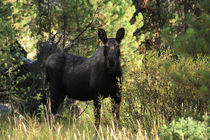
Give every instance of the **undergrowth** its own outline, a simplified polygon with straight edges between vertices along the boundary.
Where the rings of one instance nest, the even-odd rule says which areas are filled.
[[[136,122],[139,126],[139,130],[135,133],[123,127],[118,127],[114,121],[110,119],[110,125],[108,124],[106,125],[102,124],[98,131],[94,124],[94,120],[93,116],[89,115],[88,112],[84,112],[80,117],[76,119],[71,118],[68,114],[64,113],[61,118],[59,118],[55,123],[53,128],[49,123],[48,118],[49,116],[39,118],[35,117],[31,117],[18,115],[10,116],[6,118],[0,118],[0,139],[11,139],[20,140],[25,139],[29,140],[34,139],[38,139],[42,140],[49,139],[51,140],[56,139],[56,140],[63,139],[78,140],[76,139],[87,140],[94,140],[98,139],[105,140],[121,140],[139,139],[144,140],[148,139],[146,131],[141,130],[140,123]]]

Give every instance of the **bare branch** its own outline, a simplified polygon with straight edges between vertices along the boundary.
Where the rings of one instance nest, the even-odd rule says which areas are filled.
[[[99,8],[101,6],[102,0],[97,7],[93,17],[91,21],[79,35],[71,42],[73,42],[79,38],[89,27],[91,27],[92,24],[95,19],[96,16]]]
[[[64,50],[68,50],[69,46],[70,48],[77,44],[79,44],[79,42],[78,40],[75,44],[74,42],[79,39],[80,36],[90,27],[91,27],[91,26],[94,21],[100,7],[102,2],[104,1],[102,0],[98,5],[96,9],[93,17],[90,23],[76,36],[78,37],[74,37],[76,38],[72,40],[67,46],[67,47],[64,48]]]
[[[61,40],[62,38],[62,34],[56,43],[55,43],[56,45],[56,47]]]
[[[69,43],[67,47],[64,48],[65,53],[66,52],[74,46],[77,45],[83,41],[84,41],[96,38],[98,36],[96,35],[94,36],[81,39],[74,43]],[[82,48],[80,47],[76,49]]]
[[[56,35],[60,33],[58,32],[54,34],[53,37],[48,40],[51,40],[53,42],[54,42]]]

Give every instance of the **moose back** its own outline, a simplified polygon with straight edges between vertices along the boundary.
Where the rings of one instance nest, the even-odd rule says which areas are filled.
[[[100,101],[101,98],[111,97],[113,102],[113,112],[118,119],[119,117],[119,108],[121,100],[121,90],[118,85],[118,79],[121,79],[122,71],[119,58],[120,56],[120,43],[124,36],[125,32],[124,28],[120,28],[117,32],[115,38],[107,38],[106,32],[102,29],[98,29],[98,35],[104,46],[99,48],[92,57],[88,58],[80,56],[69,54],[63,51],[61,52],[52,54],[47,58],[45,66],[46,66],[46,77],[50,84],[50,88],[51,110],[54,115],[58,110],[59,106],[63,101],[66,96],[75,99],[82,101],[94,100],[95,112],[96,126],[98,127],[100,120],[100,110],[101,106]]]

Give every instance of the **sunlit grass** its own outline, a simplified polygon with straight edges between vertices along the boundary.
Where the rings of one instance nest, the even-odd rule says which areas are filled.
[[[0,118],[0,135],[1,135],[0,139],[6,139],[17,140],[28,139],[26,140],[37,139],[44,140],[48,139],[52,140],[54,139],[58,140],[62,139],[73,140],[92,140],[96,139],[105,140],[117,140],[138,139],[145,140],[149,139],[145,131],[141,130],[140,125],[137,121],[139,127],[138,131],[134,133],[123,127],[121,128],[117,127],[117,126],[111,118],[110,121],[110,125],[102,125],[98,131],[94,124],[94,118],[89,115],[84,113],[81,117],[77,119],[67,118],[59,118],[55,124],[53,128],[48,122],[48,117],[50,116],[37,118],[38,117],[32,117],[16,115],[5,118]]]

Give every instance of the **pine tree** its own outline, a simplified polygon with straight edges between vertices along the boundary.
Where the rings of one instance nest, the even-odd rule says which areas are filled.
[[[132,0],[120,0],[122,1],[115,0],[111,0],[103,3],[101,8],[99,10],[100,12],[97,19],[98,24],[97,26],[101,28],[103,28],[107,31],[108,37],[115,37],[116,33],[116,32],[119,28],[124,27],[125,29],[125,36],[121,44],[122,57],[123,61],[123,65],[126,64],[125,70],[126,71],[132,67],[132,65],[138,65],[140,60],[139,55],[137,50],[142,39],[141,35],[138,40],[134,34],[135,31],[143,26],[143,17],[141,13],[139,13],[136,17],[136,22],[135,22],[131,24],[130,21],[136,10],[132,2]]]
[[[12,4],[8,2],[4,1],[6,0],[1,0],[0,3],[0,20],[1,24],[0,29],[0,56],[1,60],[0,64],[2,65],[4,63],[8,62],[7,57],[8,57],[7,55],[9,50],[9,46],[11,42],[14,38],[14,30],[13,30],[11,17],[12,13]]]
[[[0,97],[3,96],[4,96],[8,93],[4,92],[1,92],[8,88],[9,87],[5,87],[5,83],[7,83],[9,79],[8,80],[9,67],[11,66],[12,62],[10,55],[10,49],[9,51],[10,45],[14,39],[15,35],[12,24],[11,15],[12,17],[13,8],[12,10],[12,5],[11,3],[6,1],[7,0],[0,0],[0,20],[1,24],[0,28]]]
[[[187,4],[191,6],[185,13],[185,30],[181,30],[177,29],[180,25],[178,26],[176,24],[180,24],[178,20],[181,17],[177,17],[177,21],[172,19],[173,23],[173,24],[166,26],[163,30],[162,33],[163,38],[162,39],[163,43],[167,46],[170,46],[175,50],[176,54],[179,54],[180,58],[184,57],[189,60],[189,59],[193,59],[192,65],[200,62],[200,65],[210,65],[208,64],[210,53],[210,26],[209,28],[210,22],[210,14],[209,1],[207,0],[202,0],[204,1],[190,2]],[[210,69],[200,71],[196,71],[197,74],[198,72],[199,78],[193,77],[187,77],[190,82],[192,86],[194,86],[199,89],[200,93],[201,98],[202,97],[203,101],[208,102],[208,105],[210,109]],[[188,67],[188,71],[194,71],[189,68]],[[201,80],[197,80],[195,79],[200,79],[201,77]],[[172,25],[175,24],[176,26]]]

